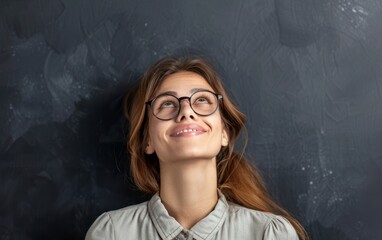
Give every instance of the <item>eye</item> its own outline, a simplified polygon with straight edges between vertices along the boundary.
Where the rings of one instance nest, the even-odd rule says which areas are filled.
[[[160,106],[160,108],[172,108],[177,106],[172,102],[170,101],[165,101],[167,102],[163,102]]]
[[[153,105],[153,109],[157,110],[155,111],[169,110],[173,111],[173,110],[178,108],[178,99],[173,96],[169,95],[161,95],[154,100]]]
[[[214,96],[212,94],[204,93],[196,97],[196,98],[193,102],[193,104],[203,105],[206,104],[213,104],[214,100]]]
[[[207,98],[203,97],[200,97],[196,99],[195,103],[201,103],[199,104],[208,103],[209,102]]]

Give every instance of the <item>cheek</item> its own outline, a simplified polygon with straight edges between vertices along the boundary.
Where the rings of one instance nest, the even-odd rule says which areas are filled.
[[[219,111],[218,114],[216,116],[215,122],[217,127],[221,130],[222,130],[224,125],[223,120]]]
[[[212,130],[213,134],[213,136],[218,137],[220,138],[222,135],[223,127],[223,123],[221,118],[220,115],[218,115],[212,119],[211,120],[208,124],[209,124]]]
[[[155,121],[155,120],[150,118],[149,120],[148,129],[148,140],[152,146],[154,144],[156,135],[157,135],[156,131],[157,127],[157,125]]]
[[[166,129],[165,122],[157,122],[157,120],[151,120],[149,123],[149,140],[150,142],[154,147],[166,140],[165,138],[166,138],[164,129]]]

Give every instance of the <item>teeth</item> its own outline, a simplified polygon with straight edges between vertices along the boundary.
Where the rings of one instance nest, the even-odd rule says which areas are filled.
[[[177,132],[176,131],[176,135],[178,135],[184,132],[195,132],[198,130],[194,129],[183,129],[185,130],[181,130]]]

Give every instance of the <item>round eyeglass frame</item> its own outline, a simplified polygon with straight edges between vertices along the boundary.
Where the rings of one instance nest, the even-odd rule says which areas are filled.
[[[144,103],[151,107],[150,108],[152,115],[156,117],[158,119],[163,121],[167,121],[175,118],[178,117],[179,114],[181,110],[181,101],[185,99],[187,99],[190,107],[193,111],[196,114],[200,116],[207,116],[211,115],[216,112],[216,111],[219,107],[219,100],[223,99],[223,96],[220,94],[218,94],[208,90],[200,90],[191,94],[191,96],[187,97],[186,96],[180,97],[179,98],[171,94],[167,93],[161,94],[150,100]],[[177,99],[179,103],[179,106],[177,114],[170,118],[160,118],[153,113],[152,104],[157,98],[158,98],[162,96],[171,96]],[[201,92],[207,92],[211,93],[216,96],[217,100],[217,104],[215,110],[208,114],[201,114],[195,111],[192,106],[191,101],[191,97],[192,99],[193,95]]]

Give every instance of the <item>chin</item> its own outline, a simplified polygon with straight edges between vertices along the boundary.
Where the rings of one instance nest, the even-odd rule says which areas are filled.
[[[175,159],[178,161],[182,159],[186,160],[190,160],[207,159],[211,159],[215,158],[217,154],[209,152],[208,153],[204,152],[196,151],[180,151],[181,154],[179,154],[173,155],[173,159]]]

